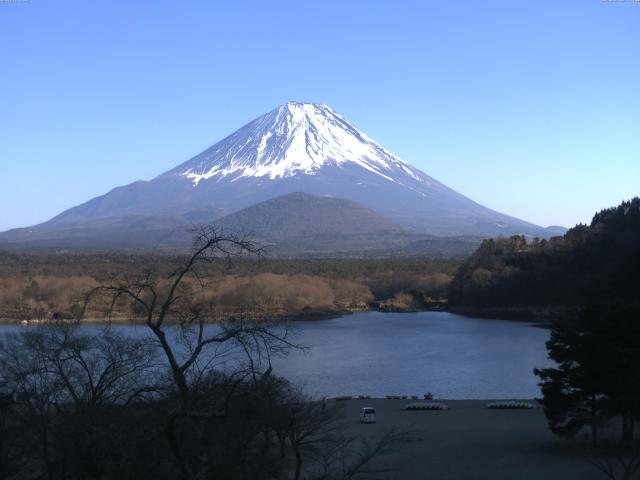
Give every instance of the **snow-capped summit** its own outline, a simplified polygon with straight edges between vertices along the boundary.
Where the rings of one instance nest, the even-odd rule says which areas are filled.
[[[325,104],[289,102],[254,120],[194,158],[172,170],[165,175],[181,175],[191,180],[194,186],[205,180],[214,179],[250,177],[262,177],[273,180],[300,175],[313,175],[326,166],[341,166],[351,163],[388,180],[402,183],[402,177],[408,176],[427,183],[433,181],[371,139]]]

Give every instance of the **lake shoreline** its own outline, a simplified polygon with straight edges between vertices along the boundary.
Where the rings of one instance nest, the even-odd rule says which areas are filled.
[[[494,319],[516,321],[521,321],[545,325],[549,325],[560,319],[565,318],[573,314],[578,310],[579,306],[538,305],[507,307],[499,307],[493,306],[489,307],[469,306],[451,306],[447,307],[446,311],[457,314],[480,319]]]
[[[575,311],[577,307],[550,307],[540,306],[518,307],[484,307],[462,306],[449,306],[444,303],[439,303],[419,308],[382,308],[379,303],[366,308],[354,308],[339,310],[319,310],[294,313],[262,314],[235,313],[213,318],[205,323],[214,325],[225,322],[244,321],[283,323],[312,322],[337,319],[343,317],[348,317],[355,313],[366,313],[371,312],[409,314],[428,312],[446,312],[461,315],[472,318],[496,320],[519,321],[544,325],[550,325],[555,321]],[[121,317],[108,318],[86,318],[78,321],[82,324],[93,325],[99,324],[130,325],[144,325],[144,320],[137,321]],[[37,325],[49,323],[53,319],[19,319],[4,317],[0,317],[0,325]],[[76,322],[71,319],[62,319],[68,322]]]
[[[344,395],[346,396],[324,397],[325,401],[338,403],[365,402],[369,400],[373,402],[392,402],[397,406],[403,406],[407,404],[419,402],[420,403],[442,403],[449,404],[450,410],[457,404],[472,405],[476,407],[483,405],[486,409],[486,404],[494,402],[524,402],[534,404],[534,408],[542,408],[537,398],[505,397],[477,398],[443,398],[435,397],[428,400],[421,396],[414,398],[410,396],[400,395],[377,396],[359,395]]]
[[[279,323],[296,322],[310,322],[334,319],[360,312],[379,311],[374,309],[351,309],[353,310],[331,311],[317,311],[297,313],[290,313],[274,315],[261,315],[231,314],[210,319],[204,323],[212,325],[220,324],[225,322],[242,321],[267,322]],[[70,323],[77,323],[91,325],[145,325],[144,320],[132,320],[131,318],[119,317],[113,317],[111,318],[85,318],[78,320],[63,318],[58,321]],[[6,317],[0,317],[0,325],[44,325],[57,320],[51,319],[18,319]],[[167,324],[177,324],[175,320],[167,319]]]

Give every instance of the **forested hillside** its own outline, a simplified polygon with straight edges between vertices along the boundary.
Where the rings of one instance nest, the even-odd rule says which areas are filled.
[[[193,299],[207,314],[218,318],[233,315],[248,315],[260,317],[297,316],[301,314],[315,314],[330,315],[349,310],[376,307],[395,310],[420,308],[424,302],[445,297],[449,283],[460,262],[456,260],[436,259],[313,260],[248,259],[221,260],[203,265],[199,271],[203,284],[191,279],[185,283],[199,293]],[[167,277],[184,258],[179,256],[111,254],[67,254],[47,255],[0,252],[0,320],[46,320],[57,314],[65,318],[77,318],[81,313],[85,294],[97,285],[113,278],[132,278],[151,268],[159,278]],[[102,311],[95,303],[92,311],[85,312],[85,318],[102,319],[109,305],[103,305]],[[121,319],[132,313],[120,308],[116,312]]]
[[[640,198],[636,197],[613,208],[603,210],[595,214],[590,225],[579,225],[571,229],[563,236],[529,242],[522,236],[485,240],[479,248],[462,266],[455,275],[450,288],[449,301],[453,307],[491,308],[512,307],[570,307],[587,303],[618,304],[637,306],[640,301],[638,290],[640,283]]]

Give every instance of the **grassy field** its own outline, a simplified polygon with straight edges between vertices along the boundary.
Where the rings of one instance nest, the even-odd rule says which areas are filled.
[[[548,430],[543,410],[539,408],[531,410],[490,410],[485,407],[488,401],[470,400],[444,401],[451,409],[444,411],[407,411],[402,408],[411,400],[355,399],[344,402],[344,420],[350,433],[375,440],[391,428],[415,432],[398,445],[393,454],[376,460],[373,466],[390,471],[367,474],[366,479],[403,480],[442,479],[471,480],[487,479],[496,480],[586,480],[604,478],[588,461],[588,445],[584,440],[568,441],[559,439]],[[378,422],[374,424],[359,424],[359,411],[364,405],[376,408]]]

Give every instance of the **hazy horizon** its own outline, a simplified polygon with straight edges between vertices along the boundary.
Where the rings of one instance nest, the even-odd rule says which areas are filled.
[[[381,3],[302,5],[289,1],[275,5],[251,4],[251,15],[246,15],[246,6],[193,4],[55,2],[47,5],[35,2],[0,2],[0,50],[3,61],[0,160],[0,203],[13,207],[0,217],[0,230],[34,225],[120,185],[152,178],[180,164],[262,114],[292,99],[327,104],[391,152],[462,194],[489,208],[544,226],[589,222],[593,213],[640,194],[640,59],[636,51],[640,38],[640,4],[633,2],[482,2],[482,6],[454,4]]]

